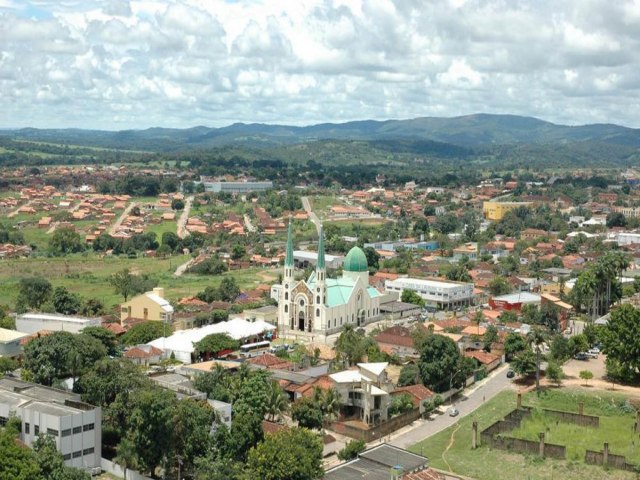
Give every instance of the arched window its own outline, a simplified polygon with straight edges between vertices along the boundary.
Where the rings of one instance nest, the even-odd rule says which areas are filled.
[[[316,299],[316,303],[319,304],[320,302],[320,295],[317,295]]]
[[[284,305],[284,312],[287,313],[288,313],[288,305]]]
[[[299,307],[304,307],[305,304],[304,299],[300,299],[299,305],[301,306]]]
[[[319,317],[320,315],[320,310],[318,307],[316,310],[316,316]]]
[[[285,300],[288,300],[288,292],[285,292],[284,297]]]

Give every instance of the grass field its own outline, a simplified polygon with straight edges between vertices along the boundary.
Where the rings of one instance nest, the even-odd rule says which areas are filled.
[[[472,421],[478,421],[479,430],[483,430],[494,422],[502,418],[515,407],[516,394],[510,391],[501,393],[478,409],[472,414],[460,419],[455,425],[413,446],[410,450],[425,453],[433,467],[453,472],[480,480],[505,480],[520,479],[535,480],[550,479],[577,480],[596,478],[606,478],[612,480],[629,480],[637,478],[634,473],[602,468],[583,464],[583,456],[578,460],[572,459],[571,453],[568,460],[541,459],[535,456],[514,453],[482,447],[472,450],[471,445]],[[579,399],[585,401],[584,414],[606,415],[629,422],[629,415],[621,412],[622,397],[603,393],[586,394],[571,390],[548,391],[537,399],[536,394],[526,394],[523,403],[527,405],[577,412],[577,403]],[[560,443],[551,431],[551,442]],[[582,441],[582,435],[575,440]],[[612,453],[618,453],[611,447]]]
[[[176,278],[173,273],[177,267],[189,259],[188,254],[162,259],[143,257],[135,259],[120,257],[101,257],[91,252],[60,258],[36,258],[3,260],[0,264],[0,303],[14,306],[18,291],[18,283],[21,278],[40,276],[47,278],[54,286],[64,286],[73,292],[86,297],[98,298],[109,308],[121,302],[123,297],[115,294],[109,283],[109,276],[118,271],[128,268],[137,273],[150,275],[158,280],[160,286],[164,287],[168,300],[174,300],[186,296],[194,295],[208,286],[218,286],[224,276],[233,276],[241,289],[251,289],[264,282],[269,276],[276,277],[278,272],[257,268],[228,272],[221,276],[210,277],[186,274]]]

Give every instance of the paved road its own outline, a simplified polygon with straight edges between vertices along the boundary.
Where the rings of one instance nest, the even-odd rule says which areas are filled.
[[[193,264],[194,260],[193,258],[189,259],[189,260],[182,264],[177,267],[174,273],[174,276],[182,276],[189,267]]]
[[[309,201],[308,197],[304,196],[306,197],[301,197],[301,202],[302,200],[303,207],[309,216],[309,217],[312,222],[316,227],[318,234],[320,233],[320,228],[321,224],[320,220],[314,212],[312,211],[310,202]]]
[[[454,424],[461,418],[470,414],[487,401],[506,389],[514,388],[511,380],[506,377],[506,372],[509,367],[505,364],[500,367],[487,378],[472,386],[466,391],[454,398],[454,403],[460,414],[456,417],[451,417],[447,414],[439,415],[432,420],[419,420],[399,431],[395,436],[391,436],[390,444],[403,448],[408,448],[425,439],[430,437]]]
[[[177,234],[179,238],[183,239],[191,234],[185,227],[187,222],[194,198],[195,197],[191,196],[186,198],[184,208],[178,221],[177,226]]]
[[[138,203],[137,202],[133,202],[127,206],[120,216],[116,221],[111,227],[109,230],[109,235],[113,235],[115,234],[122,223],[126,218],[134,207],[138,205]]]

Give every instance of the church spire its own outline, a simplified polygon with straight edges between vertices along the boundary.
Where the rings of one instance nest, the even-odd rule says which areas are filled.
[[[290,217],[288,227],[288,234],[286,248],[285,267],[293,267],[294,265],[293,247],[292,234],[292,223]]]
[[[317,269],[325,269],[325,258],[324,239],[323,228],[321,225],[319,235],[318,251],[317,262]]]

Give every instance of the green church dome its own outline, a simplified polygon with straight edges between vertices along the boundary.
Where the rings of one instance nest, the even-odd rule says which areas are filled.
[[[363,250],[355,245],[348,253],[345,259],[343,264],[343,268],[345,271],[356,272],[363,272],[368,271],[368,264],[366,256]]]

